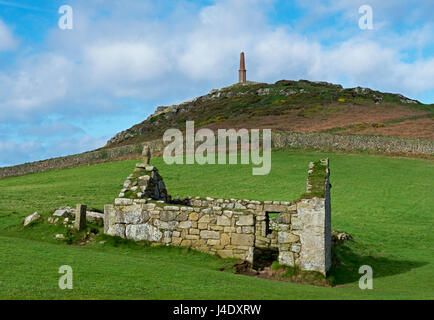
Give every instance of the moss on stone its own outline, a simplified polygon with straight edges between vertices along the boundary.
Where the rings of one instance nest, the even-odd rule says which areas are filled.
[[[308,199],[316,197],[321,198],[325,198],[325,185],[327,177],[327,166],[320,160],[313,163],[313,167],[311,168],[311,172],[308,177],[308,180],[311,187],[309,192],[302,194],[299,199]]]
[[[131,190],[127,190],[124,194],[124,197],[122,198],[135,199],[139,199],[139,198],[135,192]]]

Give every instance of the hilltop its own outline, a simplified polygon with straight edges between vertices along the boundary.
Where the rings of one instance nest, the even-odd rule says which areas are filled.
[[[434,140],[434,105],[426,105],[398,94],[384,93],[366,88],[344,88],[340,85],[323,82],[281,80],[273,84],[249,82],[211,91],[207,94],[177,105],[158,107],[155,112],[142,122],[117,134],[107,142],[106,148],[121,146],[161,138],[165,130],[169,128],[184,129],[186,120],[194,120],[197,127],[204,127],[212,129],[227,128],[269,129],[282,132],[328,133],[339,134],[380,135]]]
[[[273,84],[249,82],[211,91],[207,94],[177,105],[157,107],[156,111],[145,120],[117,134],[103,147],[92,151],[8,167],[0,168],[0,179],[7,177],[90,164],[133,158],[139,156],[145,143],[151,146],[154,155],[160,154],[164,148],[162,138],[165,131],[170,128],[177,128],[184,132],[186,120],[195,121],[196,128],[223,129],[272,129],[272,148],[290,147],[295,148],[313,148],[323,150],[342,150],[346,152],[361,151],[418,157],[432,158],[434,154],[434,104],[428,105],[408,98],[400,94],[384,93],[366,88],[344,88],[340,85],[323,82],[281,80]]]

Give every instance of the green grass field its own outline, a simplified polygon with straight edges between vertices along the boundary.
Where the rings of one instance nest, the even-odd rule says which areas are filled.
[[[54,234],[64,232],[63,227],[47,224],[46,219],[56,207],[84,203],[91,207],[103,209],[104,204],[110,204],[118,194],[124,180],[132,171],[136,161],[115,162],[67,169],[0,180],[0,299],[250,299],[434,299],[434,220],[434,162],[420,159],[394,158],[362,154],[332,154],[292,150],[273,152],[271,173],[267,176],[252,176],[250,166],[234,165],[200,165],[166,166],[161,158],[152,160],[165,180],[169,193],[173,196],[205,196],[259,200],[293,200],[304,192],[309,162],[329,156],[331,168],[332,228],[351,233],[356,241],[346,243],[337,253],[342,263],[329,275],[335,278],[336,287],[319,287],[257,278],[234,274],[231,267],[234,262],[183,248],[169,247],[153,247],[98,235],[96,241],[84,246],[69,245],[63,240],[53,239]],[[372,266],[374,275],[374,290],[360,290],[358,286],[358,268],[364,264]],[[74,273],[74,290],[60,290],[58,286],[58,270],[61,265],[71,265]],[[21,227],[23,218],[35,211],[45,216],[43,221],[26,228]],[[103,245],[98,242],[103,239],[107,241]]]

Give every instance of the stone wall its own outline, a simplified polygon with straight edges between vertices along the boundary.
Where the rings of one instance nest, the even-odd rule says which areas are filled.
[[[401,138],[380,136],[360,135],[339,135],[320,133],[296,133],[274,132],[272,136],[272,148],[286,147],[309,148],[317,148],[329,150],[364,151],[383,153],[403,153],[421,155],[434,155],[434,141],[430,140],[420,139]]]
[[[13,176],[18,176],[32,173],[45,172],[45,171],[75,167],[80,165],[84,165],[107,162],[119,159],[123,159],[139,156],[143,148],[143,144],[134,144],[125,146],[107,149],[102,149],[84,153],[63,157],[54,158],[46,160],[29,163],[13,166],[0,168],[0,179]]]
[[[296,201],[262,201],[234,199],[220,199],[192,197],[171,200],[170,196],[164,201],[151,198],[138,198],[137,194],[129,194],[130,198],[123,197],[115,199],[115,203],[104,207],[104,232],[109,235],[130,239],[137,241],[144,240],[178,246],[187,246],[207,253],[244,260],[253,263],[255,254],[263,250],[277,250],[279,262],[284,265],[299,266],[303,270],[317,271],[325,274],[331,265],[331,221],[328,160],[323,160],[316,163],[311,163],[308,176],[306,194]],[[155,172],[154,167],[147,167],[148,172]],[[140,195],[147,191],[145,186]]]
[[[120,198],[146,199],[149,198],[156,200],[161,200],[165,202],[171,202],[171,197],[168,195],[165,184],[156,167],[150,165],[145,163],[138,163],[132,174],[129,175],[125,181],[122,189],[119,195]]]
[[[434,155],[434,141],[419,139],[406,139],[390,137],[372,136],[338,135],[315,133],[294,133],[272,132],[272,148],[288,147],[303,148],[317,148],[331,150],[366,151],[384,153],[403,153],[419,155]],[[0,168],[0,179],[13,176],[18,176],[26,174],[73,167],[80,165],[85,165],[138,157],[142,150],[144,144],[135,144],[118,147],[98,150],[70,156],[56,158],[14,166]],[[154,154],[162,153],[165,145],[162,140],[153,140],[145,143],[152,148]]]

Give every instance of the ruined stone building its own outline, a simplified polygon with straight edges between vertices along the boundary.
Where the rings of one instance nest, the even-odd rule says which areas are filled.
[[[237,258],[253,264],[257,255],[267,250],[274,251],[280,264],[290,266],[297,266],[302,270],[316,271],[325,275],[331,264],[331,219],[329,169],[329,163],[327,159],[310,164],[308,173],[306,193],[295,201],[264,201],[191,197],[183,199],[172,199],[156,167],[152,166],[147,163],[138,163],[132,174],[126,180],[119,196],[112,205],[106,205],[104,209],[104,230],[106,234],[139,241],[143,240],[177,246],[186,246],[211,254],[217,254],[223,257]]]

